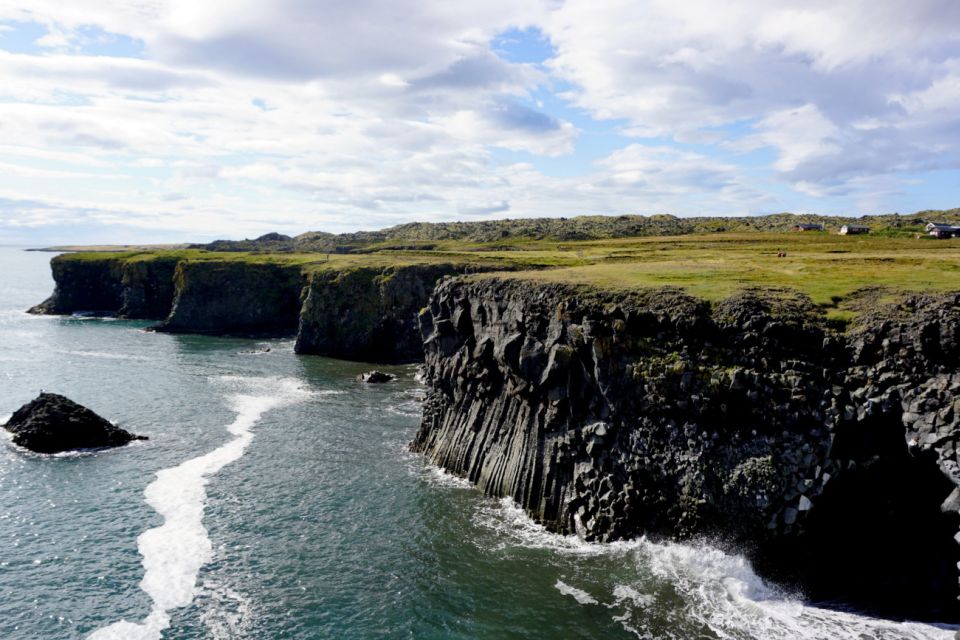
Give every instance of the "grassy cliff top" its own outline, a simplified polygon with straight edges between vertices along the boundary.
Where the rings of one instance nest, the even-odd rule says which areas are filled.
[[[523,251],[489,251],[481,253],[455,250],[433,251],[418,250],[400,251],[390,250],[366,253],[348,254],[299,252],[295,253],[245,252],[217,252],[195,249],[148,251],[66,253],[56,257],[55,261],[76,263],[106,261],[129,262],[170,261],[196,263],[257,264],[299,267],[308,271],[339,271],[364,268],[380,269],[384,268],[447,263],[482,266],[486,268],[502,267],[507,270],[578,266],[589,263],[574,252],[531,247]]]
[[[180,261],[287,265],[313,272],[449,263],[511,272],[508,277],[540,281],[591,285],[614,290],[677,285],[693,295],[715,301],[746,287],[792,288],[810,296],[816,303],[829,307],[858,290],[874,287],[908,291],[960,290],[960,239],[936,240],[923,236],[917,239],[915,225],[854,236],[843,236],[828,232],[716,232],[657,237],[636,237],[559,241],[540,238],[522,241],[515,237],[507,247],[501,241],[486,243],[445,241],[432,248],[382,249],[359,253],[210,251],[198,249],[112,253],[80,253],[58,256],[57,261],[114,260],[131,261],[172,260]]]
[[[909,291],[933,291],[960,290],[960,239],[941,240],[875,236],[845,236],[816,232],[798,233],[735,233],[581,243],[578,250],[590,264],[541,271],[516,273],[509,276],[541,281],[596,285],[608,289],[630,289],[659,286],[680,286],[690,294],[710,300],[718,300],[747,287],[787,287],[806,293],[817,303],[828,306],[860,289],[875,287]]]

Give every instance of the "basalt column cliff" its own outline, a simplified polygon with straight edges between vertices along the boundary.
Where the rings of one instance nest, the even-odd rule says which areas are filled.
[[[847,333],[834,332],[807,298],[784,292],[744,292],[713,306],[670,289],[623,294],[513,280],[459,279],[441,284],[421,318],[429,391],[423,421],[412,447],[442,467],[471,480],[491,496],[509,496],[550,529],[595,540],[611,540],[647,534],[676,538],[707,536],[747,553],[763,573],[798,585],[814,600],[848,603],[889,616],[957,620],[960,489],[956,444],[960,417],[960,294],[901,298],[864,314]]]

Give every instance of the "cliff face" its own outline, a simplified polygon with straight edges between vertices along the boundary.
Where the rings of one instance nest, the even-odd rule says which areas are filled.
[[[181,261],[176,266],[173,276],[175,295],[169,316],[155,328],[159,331],[179,333],[250,334],[293,334],[297,327],[301,295],[305,282],[301,267],[294,265],[232,261]]]
[[[55,281],[55,291],[46,301],[30,309],[31,313],[55,315],[88,312],[137,319],[160,319],[166,317],[170,310],[174,294],[173,275],[178,259],[165,257],[142,260],[125,256],[99,256],[95,259],[87,258],[77,259],[68,253],[51,259],[52,274]]]
[[[121,278],[121,304],[118,314],[122,317],[134,319],[163,319],[170,313],[175,293],[173,278],[178,259],[165,257],[148,260],[130,261],[124,265]]]
[[[470,479],[490,495],[510,496],[551,529],[603,541],[648,534],[679,538],[710,535],[747,552],[761,572],[799,585],[815,600],[847,602],[886,615],[960,621],[958,577],[960,506],[960,293],[898,298],[862,297],[858,323],[845,333],[834,332],[807,298],[784,292],[745,292],[713,306],[672,289],[617,293],[516,280],[443,278],[467,270],[467,265],[434,264],[305,272],[303,266],[256,260],[183,260],[175,256],[55,257],[55,294],[31,311],[41,313],[104,312],[128,317],[167,318],[158,328],[176,333],[297,334],[297,352],[383,362],[425,361],[429,388],[422,425],[411,447],[442,467]]]
[[[129,318],[159,319],[158,332],[257,335],[297,335],[296,352],[376,362],[414,362],[423,358],[417,317],[437,283],[446,275],[493,268],[459,263],[418,264],[387,267],[358,267],[348,265],[341,269],[311,269],[299,263],[266,261],[257,256],[250,259],[185,259],[177,254],[122,256],[59,256],[51,262],[57,289],[48,300],[30,310],[35,313],[60,314],[89,311]]]
[[[366,361],[385,362],[415,362],[422,359],[423,349],[418,327],[418,313],[425,307],[436,284],[445,276],[464,272],[464,265],[432,264],[382,268],[360,268],[342,271],[324,271],[311,274],[299,322],[299,327],[295,349],[299,353],[318,354]]]
[[[679,538],[717,536],[748,552],[762,572],[801,585],[812,599],[849,602],[884,614],[957,620],[959,546],[952,540],[960,527],[960,482],[955,447],[960,417],[960,295],[910,298],[870,314],[848,335],[834,334],[806,298],[747,292],[713,306],[671,290],[616,295],[526,282],[456,279],[440,285],[421,319],[429,389],[422,425],[411,447],[444,468],[468,478],[492,496],[510,496],[549,528],[603,541],[648,533]]]
[[[65,255],[54,257],[51,261],[51,269],[56,285],[53,294],[45,301],[30,309],[30,313],[55,315],[83,312],[105,313],[112,314],[117,313],[123,304],[122,287],[124,260],[113,257],[106,257],[96,260],[74,260]]]

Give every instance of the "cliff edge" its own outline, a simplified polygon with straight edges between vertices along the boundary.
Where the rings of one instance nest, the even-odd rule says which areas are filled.
[[[171,333],[289,336],[296,335],[295,352],[380,363],[408,363],[422,360],[423,353],[417,318],[439,280],[446,276],[513,267],[496,260],[469,259],[443,261],[432,258],[357,258],[331,263],[322,256],[215,254],[199,251],[114,254],[63,254],[50,261],[56,289],[50,298],[28,311],[38,314],[61,315],[80,313],[159,321],[154,330]]]

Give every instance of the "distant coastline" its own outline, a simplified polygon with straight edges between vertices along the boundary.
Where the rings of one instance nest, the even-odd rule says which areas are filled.
[[[88,252],[93,253],[104,252],[108,253],[117,252],[167,250],[175,250],[187,248],[188,243],[181,243],[179,244],[134,244],[112,245],[62,245],[34,248],[28,248],[24,251],[37,252],[74,252],[79,253]]]
[[[780,233],[798,230],[839,232],[846,225],[868,228],[871,235],[911,238],[929,235],[928,222],[960,225],[960,207],[946,210],[925,210],[903,215],[896,213],[853,217],[836,215],[780,213],[752,216],[715,216],[681,217],[667,214],[645,215],[587,215],[572,217],[506,219],[462,222],[407,223],[374,231],[360,231],[336,234],[320,231],[308,231],[293,237],[274,232],[252,239],[236,240],[222,239],[207,243],[95,245],[56,245],[32,250],[55,252],[114,252],[193,249],[222,252],[295,253],[369,253],[377,251],[514,250],[518,243],[543,241],[554,242],[593,241],[724,233]]]

